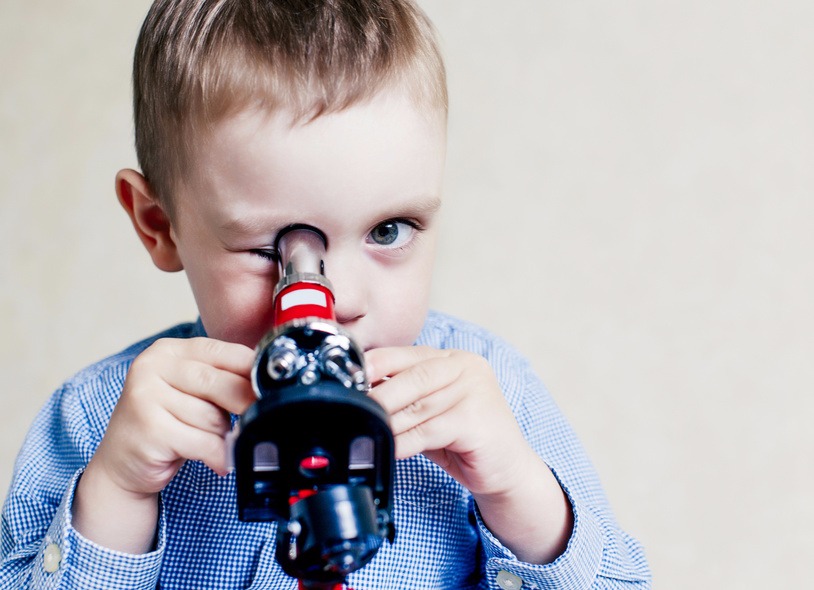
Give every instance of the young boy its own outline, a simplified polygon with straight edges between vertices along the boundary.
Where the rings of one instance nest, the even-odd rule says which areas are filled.
[[[427,309],[444,163],[447,100],[443,65],[428,20],[409,0],[157,0],[145,21],[136,50],[134,77],[136,142],[141,171],[121,170],[116,179],[117,196],[156,266],[164,271],[186,271],[200,314],[200,321],[171,328],[83,371],[57,391],[37,419],[22,450],[3,515],[1,588],[295,588],[274,560],[274,524],[238,521],[233,475],[227,471],[225,439],[233,414],[242,414],[255,400],[249,378],[254,346],[270,326],[272,291],[278,279],[273,247],[278,231],[296,222],[315,226],[327,236],[326,274],[335,287],[337,320],[365,351],[372,396],[390,415],[398,459],[394,494],[395,544],[385,544],[371,563],[348,578],[353,588],[561,588],[649,587],[649,572],[640,546],[617,527],[588,458],[542,385],[516,352],[481,329]]]

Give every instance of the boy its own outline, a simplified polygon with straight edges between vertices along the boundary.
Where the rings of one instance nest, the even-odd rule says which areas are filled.
[[[281,229],[298,222],[319,228],[327,238],[326,272],[335,289],[337,319],[366,352],[371,395],[390,415],[398,459],[394,497],[396,540],[348,580],[354,588],[568,588],[649,586],[649,573],[639,545],[616,526],[592,468],[568,426],[527,364],[512,349],[478,328],[427,310],[444,161],[447,101],[443,65],[428,21],[410,1],[157,0],[147,17],[137,45],[134,73],[136,144],[142,172],[122,170],[115,179],[118,197],[157,268],[186,272],[201,316],[197,323],[177,326],[84,370],[56,392],[33,426],[18,461],[14,482],[3,512],[1,588],[294,588],[274,560],[274,525],[237,521],[233,475],[227,472],[225,442],[233,414],[242,414],[255,399],[248,379],[255,345],[268,329],[277,270],[272,245]]]

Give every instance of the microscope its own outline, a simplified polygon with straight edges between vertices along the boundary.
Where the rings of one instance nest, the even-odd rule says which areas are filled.
[[[258,345],[251,378],[258,400],[239,419],[234,438],[233,459],[236,475],[238,514],[242,521],[277,521],[276,558],[286,573],[298,579],[300,590],[338,590],[348,575],[369,563],[386,539],[392,542],[395,534],[391,511],[394,470],[394,442],[387,415],[381,406],[367,395],[369,387],[364,369],[363,352],[336,322],[333,291],[323,265],[328,242],[322,231],[310,226],[293,225],[280,232],[275,244],[281,276],[275,288],[273,327]]]

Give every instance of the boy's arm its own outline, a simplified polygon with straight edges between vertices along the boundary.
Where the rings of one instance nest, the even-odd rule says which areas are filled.
[[[242,414],[255,399],[248,376],[255,355],[248,347],[204,338],[185,340],[161,340],[150,347],[134,361],[104,437],[79,483],[73,509],[74,527],[87,538],[104,547],[131,554],[147,553],[154,546],[158,513],[158,493],[169,483],[187,459],[200,460],[221,475],[227,475],[225,437],[231,426],[229,413]]]
[[[489,351],[490,360],[500,371],[504,397],[490,366],[480,356],[458,351],[417,347],[401,349],[381,349],[367,353],[372,382],[390,375],[391,379],[379,384],[371,393],[390,413],[397,440],[397,455],[406,456],[420,452],[434,460],[474,494],[485,552],[487,584],[505,587],[525,582],[543,587],[583,588],[588,587],[649,587],[649,572],[640,546],[617,527],[594,471],[572,430],[525,362],[501,349]],[[509,571],[523,576],[513,578]]]
[[[543,564],[553,561],[564,551],[572,528],[572,514],[567,498],[549,469],[525,441],[514,417],[505,401],[493,372],[484,358],[471,353],[453,350],[437,350],[425,346],[373,350],[367,356],[371,381],[375,382],[386,376],[393,377],[373,389],[371,395],[391,414],[391,424],[396,440],[396,456],[403,459],[422,452],[444,469],[472,493],[485,524],[519,559],[531,563]]]
[[[95,427],[98,422],[106,420],[106,397],[119,389],[124,378],[125,367],[117,367],[112,371],[105,370],[100,378],[90,383],[70,383],[58,390],[41,411],[30,429],[17,460],[12,484],[3,506],[2,523],[2,547],[0,567],[0,588],[30,589],[51,588],[81,588],[85,590],[111,590],[115,589],[150,590],[155,589],[161,565],[161,551],[140,555],[128,555],[106,550],[82,537],[72,526],[71,507],[77,482],[84,466],[101,438]]]
[[[12,486],[3,508],[2,529],[2,563],[0,567],[0,588],[23,588],[148,589],[156,587],[163,551],[162,526],[156,526],[156,518],[160,518],[160,507],[153,495],[144,522],[135,524],[140,532],[123,537],[133,508],[127,497],[120,503],[98,487],[105,479],[94,475],[88,462],[100,446],[100,440],[125,379],[131,356],[112,367],[90,371],[91,377],[61,388],[41,412],[31,429],[19,457]],[[121,434],[153,457],[156,435],[138,431],[124,421]],[[234,397],[254,399],[252,393],[240,387]],[[120,543],[131,543],[130,549],[156,549],[146,553],[130,552]],[[86,523],[77,522],[74,512],[85,510]],[[134,467],[137,462],[123,458],[120,465]],[[178,366],[186,364],[173,353],[172,364]],[[152,424],[156,427],[166,426],[166,417]],[[104,534],[113,540],[112,547],[106,547]],[[86,484],[84,501],[80,496],[79,488]],[[254,355],[247,348],[246,355],[249,365]],[[192,370],[187,375],[208,374]],[[220,419],[214,417],[211,427]]]

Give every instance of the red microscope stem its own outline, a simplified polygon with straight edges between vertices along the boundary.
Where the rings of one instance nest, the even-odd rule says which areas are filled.
[[[318,318],[335,322],[334,297],[331,289],[324,285],[316,282],[311,282],[306,280],[290,284],[281,290],[276,297],[274,312],[274,328],[293,320],[307,317],[312,318]]]
[[[323,272],[323,261],[327,245],[326,238],[322,232],[309,226],[296,226],[284,232],[277,238],[276,247],[280,254],[280,264],[281,278],[275,290],[274,318],[273,323],[275,328],[293,320],[304,318],[316,318],[335,322],[334,297],[329,283]]]

